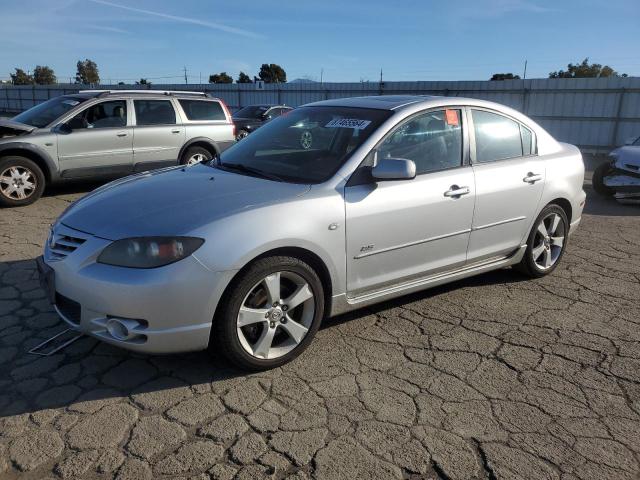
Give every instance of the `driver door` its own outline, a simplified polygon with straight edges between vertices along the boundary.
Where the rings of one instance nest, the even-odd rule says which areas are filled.
[[[475,200],[474,173],[465,160],[468,149],[460,108],[426,112],[412,117],[398,126],[376,147],[378,158],[401,158],[413,160],[416,165],[416,176],[413,180],[367,181],[356,171],[345,190],[347,259],[347,290],[350,298],[398,284],[422,278],[461,266],[465,264]],[[461,195],[451,195],[455,191]]]
[[[57,134],[58,146],[58,154],[61,176],[65,178],[76,178],[100,176],[119,176],[131,173],[133,164],[133,134],[127,100],[107,100],[89,106],[77,114],[73,118],[66,122],[71,129],[70,133],[64,133],[59,130]]]

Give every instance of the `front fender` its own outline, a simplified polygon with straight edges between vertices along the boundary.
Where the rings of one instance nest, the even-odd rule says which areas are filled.
[[[21,155],[21,152],[27,152],[26,156],[31,158],[34,157],[38,159],[37,163],[45,170],[44,172],[47,177],[53,182],[59,179],[59,174],[57,162],[47,151],[40,147],[28,142],[11,141],[0,143],[0,157],[9,154]]]
[[[193,236],[199,236],[206,239],[205,244],[195,254],[196,258],[212,271],[238,271],[251,262],[255,258],[275,249],[286,248],[302,248],[315,254],[323,261],[331,278],[333,295],[345,292],[346,257],[345,252],[345,216],[343,197],[334,191],[328,194],[315,195],[311,192],[305,195],[277,204],[247,210],[219,220],[203,229],[193,232]]]

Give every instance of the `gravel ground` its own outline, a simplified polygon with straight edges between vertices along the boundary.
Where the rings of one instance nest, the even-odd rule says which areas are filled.
[[[640,478],[640,209],[597,198],[588,187],[587,213],[560,266],[552,276],[531,282],[506,269],[326,321],[309,350],[295,362],[270,372],[248,375],[204,354],[173,356],[140,356],[83,338],[58,355],[41,359],[25,352],[63,327],[47,303],[36,279],[34,259],[39,254],[50,222],[88,186],[58,189],[31,207],[0,211],[0,479],[85,478],[107,479],[194,478],[304,478],[561,479],[625,479]]]

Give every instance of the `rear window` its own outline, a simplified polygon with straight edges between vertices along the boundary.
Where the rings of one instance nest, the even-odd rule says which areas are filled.
[[[159,125],[176,124],[176,118],[175,111],[170,100],[134,100],[134,107],[136,115],[136,123],[138,126],[145,125]]]
[[[215,101],[192,100],[188,99],[180,99],[179,102],[188,120],[220,120],[225,121],[226,117],[223,109],[220,103]]]

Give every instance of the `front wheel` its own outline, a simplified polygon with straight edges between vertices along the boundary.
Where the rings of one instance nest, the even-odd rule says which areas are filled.
[[[30,159],[19,156],[10,156],[0,159],[0,206],[14,207],[21,206],[25,206],[31,204],[41,197],[45,186],[45,177],[42,171],[38,165]]]
[[[300,259],[283,256],[275,256],[261,259],[255,262],[233,282],[220,307],[219,313],[214,320],[210,348],[220,352],[232,363],[244,369],[259,371],[277,367],[290,361],[302,353],[310,343],[318,329],[324,314],[324,293],[322,283],[313,268]]]
[[[596,168],[593,173],[592,180],[592,185],[595,191],[599,194],[605,196],[612,196],[615,192],[614,188],[609,187],[604,184],[604,178],[612,173],[612,168],[609,163],[603,163]]]
[[[565,211],[557,205],[553,204],[546,206],[536,219],[527,241],[527,248],[521,262],[517,265],[517,269],[529,276],[537,278],[547,275],[555,269],[563,255],[566,247],[569,224]]]

